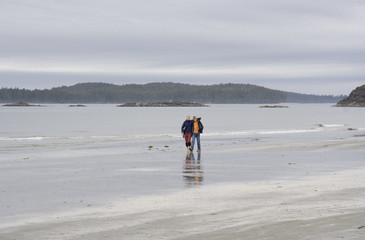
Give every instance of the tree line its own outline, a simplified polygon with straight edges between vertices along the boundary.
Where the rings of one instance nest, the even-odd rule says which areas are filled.
[[[19,101],[37,103],[118,103],[137,102],[142,103],[162,101],[181,101],[205,103],[269,103],[292,102],[306,103],[337,102],[346,96],[323,96],[292,93],[270,89],[264,87],[248,84],[232,84],[200,85],[195,85],[176,83],[157,83],[117,85],[105,83],[81,83],[71,86],[65,86],[42,90],[38,89],[33,90],[14,88],[0,88],[0,102],[15,102]]]

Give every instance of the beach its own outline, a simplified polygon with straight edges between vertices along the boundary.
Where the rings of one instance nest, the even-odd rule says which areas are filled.
[[[0,239],[198,239],[363,239],[365,234],[365,162],[363,158],[365,151],[365,130],[359,122],[344,121],[316,126],[318,119],[312,119],[309,127],[295,127],[275,129],[250,129],[233,132],[233,128],[219,132],[208,131],[202,134],[202,153],[187,154],[182,137],[172,134],[167,134],[132,137],[108,135],[103,136],[84,132],[76,136],[59,136],[55,133],[46,135],[9,136],[10,140],[2,140],[1,171],[1,208]],[[226,111],[226,108],[206,110],[205,115],[218,111]]]

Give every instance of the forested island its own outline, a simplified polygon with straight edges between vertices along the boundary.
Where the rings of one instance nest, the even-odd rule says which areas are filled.
[[[72,86],[65,86],[42,90],[38,89],[33,90],[14,88],[4,88],[0,89],[0,102],[6,103],[11,102],[53,103],[123,103],[134,102],[139,103],[162,102],[180,101],[185,102],[214,103],[218,104],[223,103],[282,103],[286,102],[297,103],[336,103],[347,96],[335,96],[327,95],[323,96],[294,93],[271,89],[259,86],[248,84],[228,84],[206,85],[194,85],[178,83],[157,83],[117,85],[105,83],[80,83]]]

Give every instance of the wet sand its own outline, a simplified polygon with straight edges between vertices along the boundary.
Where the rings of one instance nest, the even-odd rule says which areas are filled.
[[[51,216],[39,222],[29,223],[25,225],[1,230],[1,239],[131,239],[340,239],[362,239],[365,235],[365,206],[364,199],[365,195],[364,170],[356,170],[347,172],[311,178],[304,181],[258,182],[243,184],[223,184],[214,186],[190,189],[176,194],[131,198],[107,208],[98,208],[71,214]]]
[[[275,169],[284,176],[273,175],[268,179],[237,181],[236,177],[229,181],[219,181],[208,184],[202,184],[172,192],[126,197],[96,206],[87,206],[77,209],[57,211],[52,213],[44,213],[15,221],[4,222],[0,224],[0,240],[19,239],[127,239],[276,239],[365,239],[365,166],[360,164],[356,167],[363,160],[358,156],[363,156],[365,138],[352,138],[321,140],[308,142],[302,141],[281,143],[267,142],[257,143],[253,141],[247,144],[214,145],[213,141],[206,148],[207,154],[201,156],[209,156],[208,151],[212,154],[222,154],[217,157],[232,156],[236,157],[259,156],[251,161],[256,161],[263,156],[271,156],[274,163],[267,162],[266,167]],[[319,162],[312,168],[321,168],[314,171],[306,175],[307,167],[301,169],[301,155]],[[209,172],[214,170],[218,165],[205,164],[200,171],[204,171],[204,178],[209,178]],[[170,156],[175,153],[155,152],[156,156]],[[356,161],[352,162],[342,156],[354,156]],[[174,173],[181,177],[185,169],[180,169]],[[187,159],[184,166],[191,164],[192,159]],[[224,171],[222,164],[215,171]],[[149,171],[140,167],[139,171]],[[265,166],[257,164],[257,168]],[[282,162],[283,165],[273,166]],[[337,155],[337,161],[332,160]],[[239,172],[232,172],[239,176]],[[338,165],[334,168],[331,164]],[[101,195],[106,193],[101,190]]]

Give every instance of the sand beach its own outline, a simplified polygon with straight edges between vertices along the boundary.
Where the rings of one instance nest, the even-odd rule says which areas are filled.
[[[157,134],[152,132],[146,135],[112,135],[105,129],[95,129],[95,124],[91,121],[86,132],[80,131],[82,127],[81,121],[72,123],[72,127],[60,124],[63,135],[57,135],[59,129],[50,128],[47,132],[22,134],[28,129],[20,129],[16,135],[1,138],[0,175],[1,186],[0,193],[0,240],[20,240],[46,239],[60,240],[103,239],[304,239],[365,239],[365,136],[365,129],[360,122],[340,119],[341,124],[325,124],[318,126],[314,123],[327,120],[309,119],[310,125],[291,126],[287,128],[263,129],[257,125],[245,131],[232,131],[239,127],[240,122],[232,122],[232,129],[214,132],[208,127],[220,123],[205,121],[208,130],[202,135],[202,153],[187,154],[182,138],[177,134]],[[227,107],[204,108],[204,116],[214,115],[218,111],[226,111]],[[57,110],[74,117],[75,112],[70,108],[42,109],[46,113]],[[81,108],[84,117],[100,108]],[[292,106],[288,109],[275,109],[272,111],[294,111]],[[250,106],[243,106],[244,110],[259,111]],[[271,116],[280,115],[284,112],[270,112]],[[108,114],[116,113],[110,107]],[[40,122],[41,127],[48,127]],[[243,126],[250,126],[248,121]]]
[[[65,210],[53,212],[43,213],[38,215],[1,224],[0,235],[3,240],[18,239],[362,239],[365,235],[365,164],[358,161],[350,162],[344,170],[327,169],[325,165],[334,163],[334,157],[344,151],[364,153],[364,139],[359,137],[312,142],[295,142],[276,145],[272,143],[255,143],[248,146],[234,144],[230,147],[206,146],[210,154],[223,158],[227,154],[241,154],[248,152],[261,156],[274,156],[278,153],[299,156],[306,153],[314,153],[319,156],[315,161],[320,161],[315,172],[308,173],[312,167],[302,165],[300,161],[290,162],[285,159],[281,167],[284,169],[290,167],[297,168],[292,175],[282,171],[283,176],[275,179],[262,179],[258,181],[237,181],[208,184],[197,184],[189,188],[173,192],[126,197],[118,201],[103,202],[99,207],[91,205],[69,211]],[[177,153],[156,152],[151,154],[155,157],[167,158]],[[149,169],[149,165],[134,171],[162,171],[159,166]],[[214,171],[217,166],[204,165],[204,171]],[[99,160],[109,158],[113,156],[98,156]],[[273,160],[270,164],[280,164],[280,161]],[[102,177],[99,181],[106,181],[107,174]],[[100,165],[95,167],[100,171],[104,168]],[[231,174],[239,176],[238,172],[231,171]],[[181,177],[181,172],[171,173]],[[62,181],[72,182],[70,178]],[[80,158],[73,161],[84,161]],[[273,171],[279,171],[272,166]],[[100,190],[101,195],[106,190]],[[330,156],[328,160],[323,156]],[[94,177],[85,175],[90,179]]]

